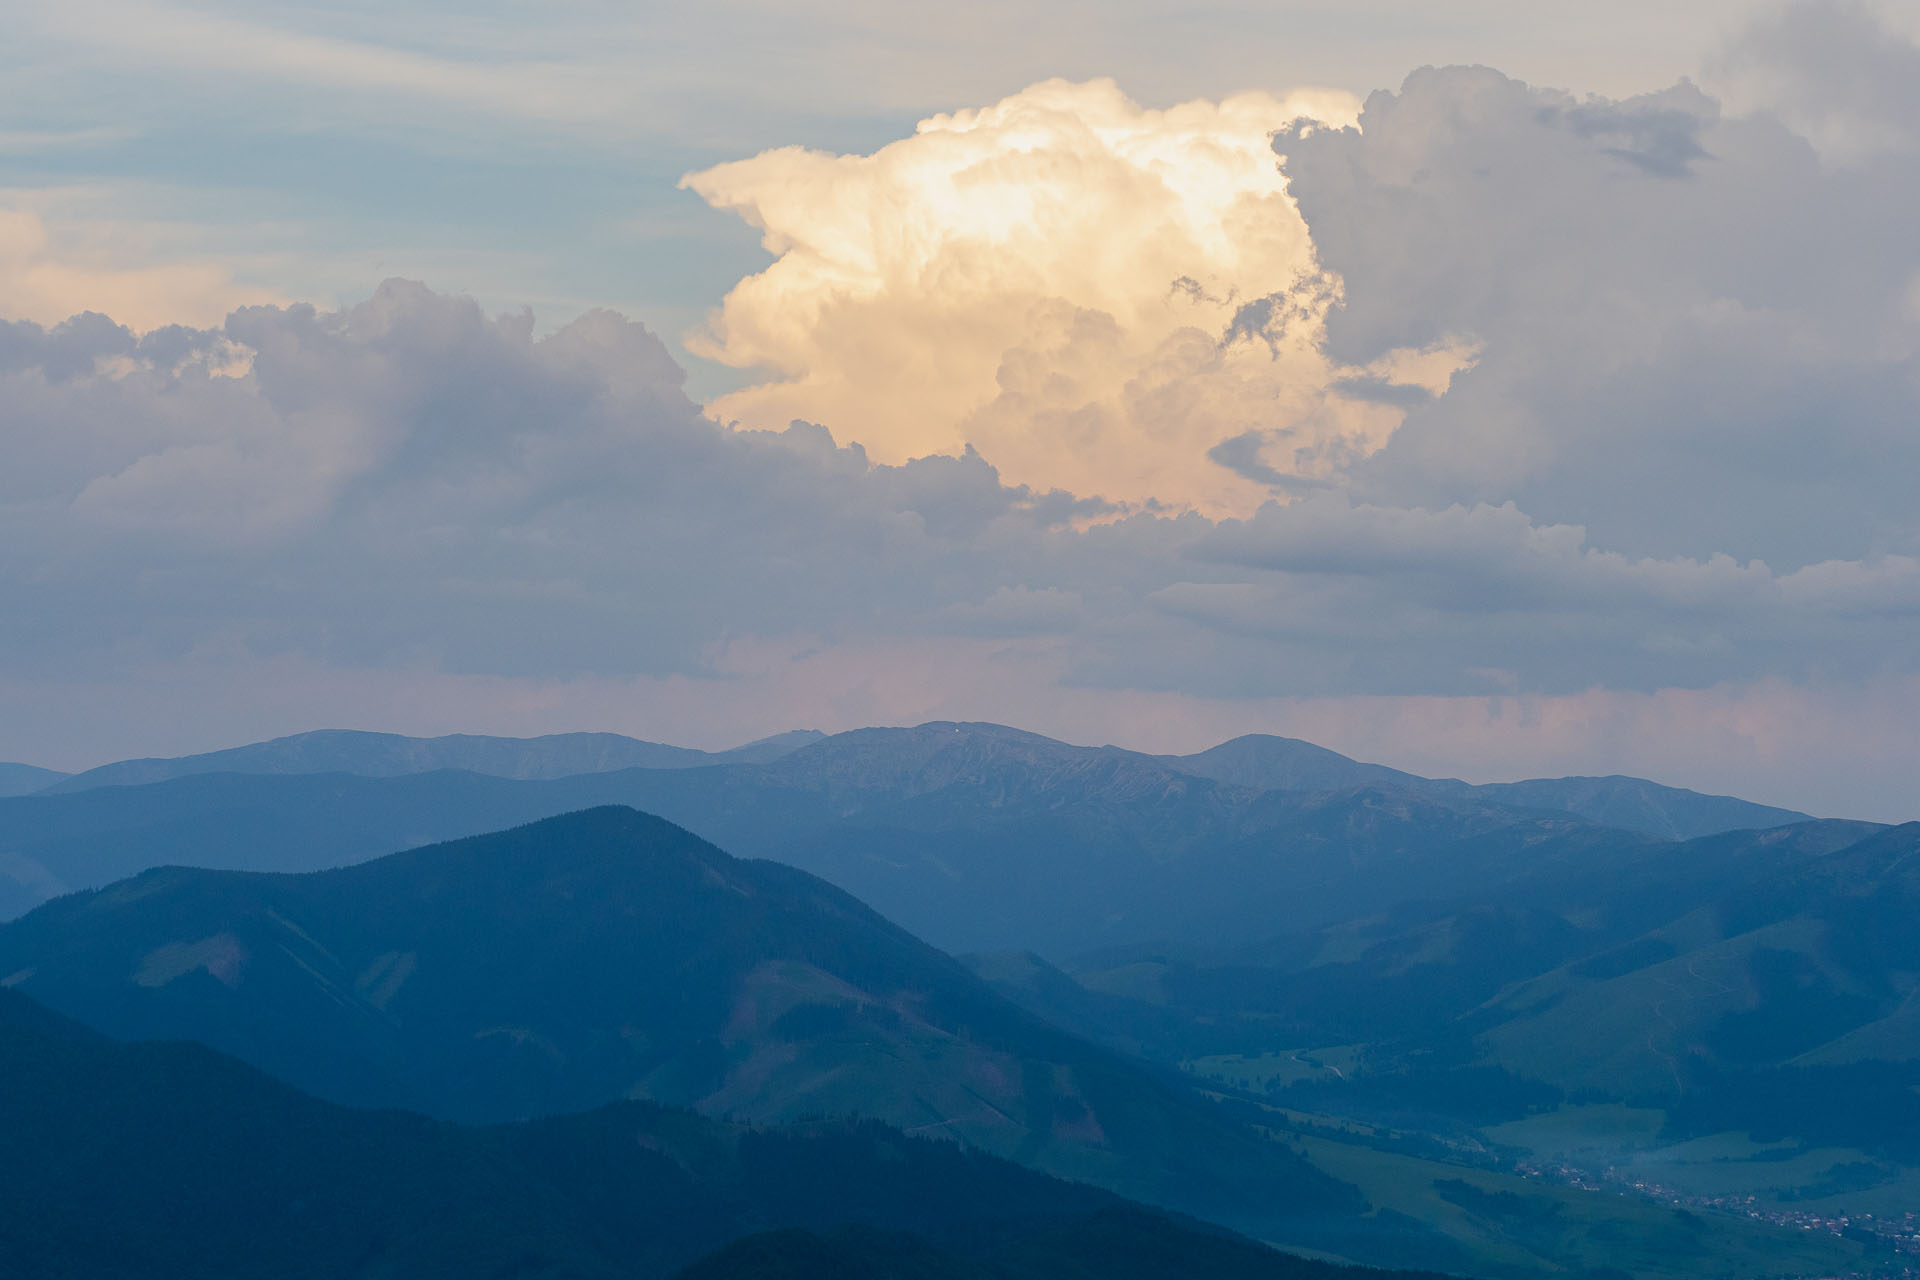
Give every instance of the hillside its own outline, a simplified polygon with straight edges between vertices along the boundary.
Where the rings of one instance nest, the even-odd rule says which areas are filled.
[[[954,962],[820,880],[781,865],[736,860],[663,820],[611,807],[321,873],[288,876],[167,869],[52,903],[0,931],[0,980],[120,1038],[194,1038],[327,1099],[356,1105],[404,1107],[459,1121],[496,1121],[576,1110],[638,1096],[764,1122],[852,1112],[951,1137],[1032,1166],[1233,1221],[1353,1207],[1358,1199],[1277,1146],[1220,1123],[1182,1090],[1015,1009]]]
[[[1487,1054],[1528,1074],[1572,1088],[1601,1088],[1620,1096],[1657,1096],[1728,1084],[1724,1073],[1779,1068],[1833,1068],[1865,1062],[1920,1064],[1920,1022],[1912,1012],[1920,985],[1920,930],[1920,823],[1910,823],[1781,867],[1763,868],[1674,919],[1587,963],[1558,967],[1510,990],[1481,1014]],[[1773,1124],[1791,1130],[1791,1115],[1779,1114]]]
[[[350,1111],[309,1097],[196,1044],[118,1044],[54,1015],[16,992],[0,991],[0,1136],[11,1155],[0,1167],[0,1270],[9,1275],[163,1280],[255,1276],[571,1277],[575,1280],[657,1280],[691,1264],[708,1277],[746,1275],[734,1261],[787,1231],[825,1240],[880,1239],[970,1274],[1018,1280],[1077,1280],[1087,1274],[1077,1257],[1100,1257],[1105,1276],[1161,1280],[1192,1274],[1170,1258],[1246,1280],[1330,1280],[1329,1268],[1146,1212],[1093,1189],[1061,1182],[950,1144],[913,1139],[873,1122],[748,1128],[636,1102],[529,1124],[471,1129],[395,1112]],[[976,1274],[974,1259],[1013,1265]]]
[[[1833,821],[1712,836],[1680,844],[1568,849],[1564,840],[1532,846],[1533,867],[1461,892],[1251,945],[1121,947],[1072,958],[1065,972],[1033,956],[984,956],[975,967],[1019,1003],[1096,1039],[1172,1063],[1214,1055],[1258,1055],[1318,1046],[1369,1046],[1385,1062],[1419,1048],[1457,1065],[1477,1060],[1562,1090],[1596,1091],[1613,1098],[1649,1098],[1689,1087],[1692,1071],[1920,1058],[1912,973],[1919,969],[1906,923],[1920,904],[1905,867],[1918,829]]]

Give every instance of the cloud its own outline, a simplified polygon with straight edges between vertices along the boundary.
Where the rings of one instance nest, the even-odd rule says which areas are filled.
[[[714,416],[765,429],[799,418],[830,423],[884,461],[974,446],[1014,481],[1137,504],[1157,500],[1216,512],[1252,510],[1277,478],[1324,475],[1339,457],[1378,450],[1401,416],[1387,396],[1344,397],[1337,382],[1379,371],[1335,368],[1320,350],[1319,336],[1339,283],[1322,276],[1267,139],[1294,120],[1345,120],[1352,107],[1340,94],[1250,95],[1148,111],[1107,82],[1050,81],[985,108],[925,119],[913,135],[867,155],[834,155],[789,148],[692,174],[685,183],[716,207],[733,211],[761,230],[774,265],[735,286],[694,351],[761,374],[760,382],[712,402]],[[1464,360],[1442,337],[1432,340],[1423,383],[1436,391]]]
[[[140,338],[100,317],[0,330],[0,378],[13,454],[0,486],[0,628],[16,671],[109,666],[129,653],[292,652],[356,667],[420,666],[514,678],[722,677],[719,655],[756,637],[806,636],[824,648],[894,639],[1046,637],[1065,680],[1078,685],[1258,697],[1641,688],[1908,669],[1920,632],[1915,558],[1876,553],[1779,570],[1756,558],[1629,555],[1595,543],[1581,526],[1541,522],[1513,504],[1425,508],[1362,503],[1334,490],[1304,494],[1238,521],[1149,512],[1126,515],[1071,493],[1014,485],[975,450],[887,465],[813,424],[769,432],[720,429],[682,394],[680,370],[644,328],[602,311],[540,338],[528,313],[501,315],[397,280],[351,309],[244,307],[217,330],[166,330]]]
[[[1751,108],[1763,107],[1779,114],[1829,158],[1847,164],[1866,163],[1886,152],[1910,151],[1920,144],[1920,47],[1890,24],[1890,11],[1854,0],[1801,0],[1751,23],[1712,60],[1712,73]]]
[[[1915,386],[1920,384],[1920,247],[1900,213],[1920,198],[1917,157],[1888,155],[1865,167],[1831,168],[1809,142],[1769,115],[1733,116],[1691,84],[1624,101],[1581,98],[1528,86],[1481,67],[1418,71],[1396,92],[1371,95],[1354,129],[1321,129],[1276,141],[1323,267],[1343,281],[1343,302],[1326,320],[1328,352],[1347,365],[1461,334],[1477,343],[1478,362],[1430,404],[1414,404],[1387,447],[1354,460],[1345,477],[1355,500],[1379,506],[1515,505],[1544,524],[1581,525],[1595,544],[1636,557],[1762,559],[1782,572],[1825,560],[1920,552],[1907,476],[1920,472]]]
[[[84,311],[101,312],[139,331],[178,323],[197,324],[216,323],[237,305],[275,299],[270,291],[237,285],[225,268],[208,262],[157,266],[129,266],[102,253],[89,254],[56,244],[42,219],[32,211],[0,207],[0,318],[53,324]]]
[[[242,308],[220,330],[139,339],[97,317],[48,330],[18,325],[0,334],[10,465],[0,479],[0,623],[14,670],[110,663],[126,649],[179,654],[210,644],[262,654],[292,649],[362,667],[428,661],[454,671],[561,675],[709,671],[708,653],[733,635],[925,630],[924,619],[955,600],[982,603],[1044,565],[1096,503],[1006,485],[978,454],[880,466],[815,426],[768,433],[717,430],[681,392],[681,371],[644,328],[602,311],[537,339],[530,314],[487,316],[475,304],[393,281],[361,305],[331,314],[307,306]],[[230,345],[249,353],[244,376],[218,376]]]
[[[1565,694],[1590,686],[1648,688],[1786,676],[1802,680],[1873,673],[1895,646],[1920,642],[1920,561],[1900,555],[1817,563],[1783,573],[1756,559],[1629,556],[1589,545],[1585,528],[1537,523],[1513,505],[1416,509],[1353,504],[1344,495],[1322,494],[1222,525],[1190,545],[1192,560],[1259,570],[1253,581],[1175,584],[1153,594],[1156,606],[1176,617],[1265,641],[1333,645],[1343,656],[1337,679],[1352,690],[1495,692],[1502,686]],[[1243,686],[1249,694],[1286,691],[1257,679]]]

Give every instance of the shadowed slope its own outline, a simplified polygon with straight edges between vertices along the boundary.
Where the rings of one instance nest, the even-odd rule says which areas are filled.
[[[862,1232],[923,1256],[954,1257],[955,1251],[1038,1260],[1016,1272],[1020,1280],[1078,1280],[1084,1273],[1056,1244],[1067,1238],[1120,1263],[1105,1275],[1165,1280],[1191,1273],[1166,1264],[1169,1256],[1247,1280],[1318,1280],[1325,1269],[1219,1232],[1158,1217],[1090,1188],[1061,1182],[950,1144],[917,1141],[872,1122],[755,1130],[634,1102],[522,1125],[472,1130],[403,1113],[350,1111],[314,1099],[196,1044],[115,1044],[11,992],[0,990],[0,1137],[10,1156],[0,1164],[0,1272],[38,1278],[112,1276],[149,1280],[268,1275],[296,1280],[375,1275],[655,1280],[751,1232]],[[1140,1239],[1159,1241],[1159,1254],[1134,1251]]]

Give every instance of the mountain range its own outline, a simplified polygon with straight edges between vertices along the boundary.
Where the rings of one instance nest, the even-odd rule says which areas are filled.
[[[1920,828],[1825,820],[1630,779],[1564,779],[1484,786],[1404,774],[1286,739],[1252,736],[1186,758],[1073,746],[999,725],[941,723],[834,735],[794,734],[711,756],[600,734],[519,740],[318,733],[177,761],[131,761],[0,802],[1,983],[119,1038],[205,1043],[333,1105],[405,1111],[460,1133],[497,1133],[643,1101],[758,1130],[853,1114],[1274,1240],[1369,1263],[1508,1277],[1615,1267],[1648,1278],[1694,1274],[1693,1257],[1824,1274],[1849,1269],[1860,1244],[1632,1199],[1541,1181],[1538,1168],[1613,1170],[1643,1162],[1702,1190],[1735,1185],[1769,1213],[1889,1211],[1920,1172],[1920,1048],[1911,868]],[[969,1250],[890,1221],[770,1220],[729,1229],[704,1267],[1012,1278],[1125,1238],[1147,1253],[1160,1226],[1060,1225],[1055,1244]]]
[[[1345,1125],[1331,1110],[1277,1106],[1103,1049],[1014,1006],[964,968],[825,883],[788,866],[733,859],[669,823],[625,810],[599,809],[330,871],[289,875],[164,868],[46,905],[0,931],[0,982],[117,1036],[208,1043],[336,1103],[418,1109],[446,1121],[512,1121],[540,1133],[558,1111],[590,1117],[615,1098],[690,1105],[709,1118],[785,1126],[851,1111],[1209,1218],[1268,1239],[1385,1265],[1422,1266],[1499,1278],[1614,1267],[1653,1278],[1697,1274],[1696,1259],[1832,1273],[1863,1257],[1859,1245],[1528,1182],[1453,1149]],[[772,1255],[884,1271],[890,1257],[967,1274],[1015,1264],[828,1228],[741,1246],[716,1264],[752,1269]]]
[[[240,869],[302,870],[343,864],[429,841],[470,835],[596,804],[623,804],[660,814],[735,852],[787,862],[821,874],[937,944],[962,951],[1028,947],[1059,957],[1093,948],[1158,940],[1259,940],[1534,871],[1536,864],[1652,845],[1659,838],[1599,825],[1528,793],[1526,807],[1489,799],[1465,784],[1365,783],[1345,789],[1287,789],[1310,780],[1318,788],[1343,757],[1279,739],[1237,740],[1178,769],[1166,760],[1111,748],[1081,748],[998,726],[933,724],[912,729],[855,731],[812,742],[770,761],[668,769],[623,769],[537,781],[446,771],[405,775],[195,773],[147,786],[93,788],[0,800],[0,915],[16,914],[49,897],[171,862]],[[1706,822],[1698,801],[1730,821],[1774,825],[1784,811],[1666,790],[1662,822]],[[1266,770],[1270,787],[1187,772],[1203,768],[1245,779]],[[1345,762],[1364,780],[1379,767]],[[1308,759],[1311,777],[1286,761]]]
[[[0,796],[137,785],[205,773],[283,774],[344,773],[381,778],[452,769],[515,779],[546,779],[625,769],[680,769],[711,765],[768,763],[828,737],[815,730],[789,731],[716,753],[604,733],[569,733],[530,738],[464,735],[423,738],[350,730],[319,730],[192,756],[123,760],[71,775],[26,765],[0,764]],[[1676,841],[1732,829],[1774,826],[1806,820],[1809,815],[1728,797],[1707,795],[1624,776],[1541,779],[1477,786],[1454,779],[1432,779],[1350,758],[1301,740],[1252,733],[1196,754],[1153,757],[1178,772],[1261,791],[1320,792],[1374,788],[1456,799],[1470,797],[1519,807],[1574,814],[1596,823]],[[926,730],[1040,737],[992,725],[921,725]],[[1067,744],[1038,739],[1068,751]]]

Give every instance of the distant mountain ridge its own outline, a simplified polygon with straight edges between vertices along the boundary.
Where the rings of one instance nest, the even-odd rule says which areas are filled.
[[[547,779],[633,768],[674,769],[733,763],[765,763],[826,736],[817,731],[803,730],[779,734],[724,751],[712,752],[651,742],[609,733],[571,733],[521,738],[458,734],[428,739],[352,730],[319,730],[223,750],[176,758],[147,758],[111,763],[79,774],[51,778],[47,790],[56,794],[109,786],[140,785],[207,773],[285,774],[344,773],[380,778],[452,769],[514,779]]]
[[[1242,786],[1283,791],[1329,791],[1368,787],[1403,790],[1435,798],[1472,798],[1517,807],[1570,813],[1596,823],[1678,842],[1730,830],[1774,827],[1813,820],[1809,814],[1725,796],[1709,795],[1626,776],[1533,779],[1509,783],[1471,784],[1455,779],[1430,779],[1384,766],[1363,763],[1299,739],[1248,734],[1194,755],[1155,757],[1174,769]]]
[[[1003,726],[935,722],[909,729],[868,729],[818,739],[765,763],[613,771],[520,781],[451,770],[376,778],[343,774],[199,774],[144,786],[101,787],[0,800],[0,919],[68,890],[96,886],[165,863],[257,870],[313,870],[609,803],[655,812],[732,851],[796,865],[832,881],[935,943],[954,950],[1036,949],[1057,959],[1095,948],[1153,941],[1251,942],[1425,899],[1448,899],[1558,867],[1605,866],[1656,838],[1598,826],[1567,812],[1509,804],[1463,784],[1272,791],[1201,776],[1155,757],[1111,747],[1082,748]],[[1321,766],[1344,759],[1312,748]]]
[[[832,764],[822,758],[814,780],[830,788],[838,779],[869,790],[890,785],[906,798],[950,784],[928,767],[951,769],[965,754],[951,750],[958,740],[1032,765],[1075,758],[1114,769],[1123,758],[1258,791],[1301,793],[1375,789],[1573,814],[1589,821],[1670,840],[1685,840],[1726,830],[1776,826],[1811,820],[1806,813],[1621,776],[1540,779],[1488,784],[1429,778],[1352,758],[1301,740],[1251,733],[1189,755],[1150,755],[1113,747],[1078,747],[1017,728],[983,722],[933,722],[910,728],[867,728],[830,735],[811,730],[791,731],[715,753],[602,733],[567,733],[527,739],[463,734],[428,739],[352,730],[320,730],[197,755],[120,761],[74,775],[0,763],[0,797],[33,793],[58,794],[109,786],[139,785],[206,773],[287,774],[341,773],[388,778],[451,769],[520,780],[542,780],[630,769],[674,769],[770,763],[817,744],[834,744]]]

